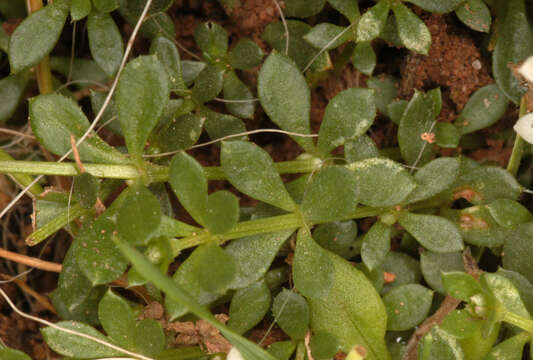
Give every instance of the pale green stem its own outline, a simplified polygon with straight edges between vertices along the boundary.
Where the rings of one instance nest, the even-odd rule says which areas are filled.
[[[526,318],[515,313],[507,311],[503,312],[502,320],[508,323],[516,326],[526,331],[531,334],[533,334],[533,319]]]
[[[18,185],[22,188],[27,187],[34,179],[30,176],[26,174],[14,173],[7,172]],[[9,154],[2,149],[0,149],[0,163],[7,162],[16,162]],[[34,196],[36,196],[43,192],[43,188],[38,184],[34,184],[28,191]]]
[[[510,158],[507,167],[507,171],[514,176],[516,176],[518,172],[522,156],[523,155],[525,142],[519,134],[516,134],[515,140]],[[525,96],[523,96],[520,103],[519,118],[525,115],[527,110]]]

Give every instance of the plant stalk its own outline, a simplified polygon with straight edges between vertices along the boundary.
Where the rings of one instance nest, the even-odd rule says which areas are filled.
[[[53,92],[53,87],[51,69],[50,63],[49,56],[45,56],[41,61],[35,68],[36,72],[36,76],[40,94],[48,94]],[[42,8],[43,4],[42,0],[30,0],[28,4],[28,13],[30,14]],[[45,29],[42,30],[45,31]]]
[[[503,312],[502,320],[508,323],[516,326],[526,331],[531,334],[533,334],[533,319],[529,319],[512,312],[506,311]]]
[[[507,167],[507,171],[514,176],[516,176],[518,172],[522,156],[523,155],[525,142],[519,134],[516,134],[515,140],[510,158]],[[527,108],[526,99],[524,95],[520,100],[519,119],[526,114]]]
[[[26,174],[18,173],[6,172],[12,179],[14,181],[22,188],[27,187],[34,179],[30,176]],[[0,163],[7,162],[16,162],[9,154],[2,149],[0,149]],[[28,190],[34,197],[40,194],[44,191],[40,185],[36,183]]]

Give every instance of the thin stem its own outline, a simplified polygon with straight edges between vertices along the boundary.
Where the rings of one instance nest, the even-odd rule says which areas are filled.
[[[32,177],[26,174],[7,172],[12,179],[22,188],[26,187],[34,181]],[[13,163],[11,162],[16,162],[9,154],[2,149],[0,149],[0,163],[8,162]],[[36,196],[44,191],[42,187],[36,183],[29,188],[29,192],[35,197]]]
[[[529,319],[521,316],[515,313],[507,311],[504,311],[503,314],[502,320],[506,322],[516,326],[528,332],[529,333],[533,333],[533,319]]]
[[[46,261],[36,258],[27,256],[6,250],[0,248],[0,258],[6,259],[22,264],[27,265],[31,267],[40,269],[45,271],[56,272],[58,273],[61,272],[61,264]]]
[[[507,167],[507,171],[514,176],[516,176],[518,172],[522,156],[523,155],[525,142],[519,134],[516,134],[515,140],[510,158]],[[523,96],[520,101],[519,118],[525,115],[527,110],[526,102],[526,98],[527,97]]]
[[[46,55],[36,67],[36,76],[39,88],[39,92],[42,94],[48,94],[53,92],[53,87],[51,69],[49,57]],[[30,0],[28,4],[28,13],[30,14],[42,8],[43,4],[42,0]]]

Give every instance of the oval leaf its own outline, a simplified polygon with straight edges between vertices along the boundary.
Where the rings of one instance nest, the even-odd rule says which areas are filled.
[[[305,299],[300,295],[292,291],[285,289],[283,289],[275,298],[273,302],[272,311],[275,320],[283,330],[286,333],[294,340],[300,340],[304,338],[309,324],[309,307]]]
[[[228,60],[231,66],[236,69],[249,69],[254,67],[260,65],[264,55],[262,50],[255,42],[250,39],[246,38],[241,38],[231,49],[228,54]]]
[[[162,36],[157,36],[152,42],[150,46],[150,53],[156,55],[167,71],[169,78],[169,84],[171,91],[182,91],[186,90],[185,82],[184,82],[182,74],[181,61],[179,53],[176,47],[172,41]]]
[[[25,88],[28,81],[28,77],[27,73],[22,73],[18,74],[12,74],[0,80],[0,97],[2,100],[0,103],[0,124],[2,124],[12,116],[20,102]]]
[[[229,311],[229,319],[227,326],[231,329],[240,334],[242,334],[251,329],[260,322],[269,310],[271,302],[271,296],[269,288],[264,281],[260,281],[247,287],[239,290],[235,293],[231,301]]]
[[[237,76],[233,71],[224,73],[223,90],[224,100],[232,100],[236,102],[226,102],[225,104],[227,109],[234,115],[241,118],[252,118],[255,110],[255,102],[254,97],[251,91]]]
[[[404,46],[409,49],[424,55],[427,55],[431,46],[431,35],[428,29],[421,19],[405,6],[401,3],[399,3],[392,8],[396,19],[398,34]]]
[[[121,63],[124,51],[124,47],[121,34],[115,22],[109,13],[103,13],[93,12],[88,16],[87,27],[90,51],[93,58],[96,62],[109,77],[113,76],[118,69]]]
[[[360,19],[357,28],[357,42],[367,41],[371,41],[378,37],[381,33],[386,25],[387,19],[388,14],[390,9],[390,1],[381,1],[366,11]]]
[[[100,302],[98,309],[98,318],[103,328],[108,335],[121,346],[131,350],[135,346],[134,341],[134,333],[135,327],[134,314],[128,302],[123,298],[115,294],[110,290],[108,290]]]
[[[207,244],[201,246],[196,250],[195,261],[193,268],[193,275],[201,286],[207,291],[213,293],[218,292],[222,292],[233,279],[236,273],[235,264],[232,257],[228,254],[218,245],[213,240]]]
[[[364,236],[361,251],[361,256],[363,261],[369,270],[371,271],[382,263],[390,249],[390,244],[391,228],[380,221],[376,222]]]
[[[239,218],[239,199],[233,194],[228,191],[222,190],[209,195],[207,201],[207,207],[205,216],[206,228],[213,234],[220,234],[231,230],[236,224]]]
[[[464,271],[464,267],[461,253],[457,252],[443,253],[437,253],[429,251],[423,251],[420,255],[420,266],[425,281],[435,290],[443,294],[446,293],[442,284],[442,272],[460,271]]]
[[[490,10],[483,0],[468,0],[458,7],[455,11],[458,18],[465,24],[472,29],[477,31],[484,32],[488,33],[490,29],[492,19],[491,15]]]
[[[412,3],[425,10],[434,13],[447,13],[452,11],[458,7],[463,0],[408,0],[408,2]]]
[[[387,310],[388,321],[387,324],[387,330],[394,331],[398,331],[409,330],[422,322],[427,317],[432,303],[433,295],[433,291],[417,284],[407,284],[395,288],[389,292],[383,297],[383,301]]]

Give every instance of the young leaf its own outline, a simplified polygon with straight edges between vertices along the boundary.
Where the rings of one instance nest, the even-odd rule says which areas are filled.
[[[272,312],[275,320],[282,329],[286,333],[294,340],[300,340],[304,338],[308,327],[310,318],[309,307],[305,299],[300,295],[295,292],[285,289],[283,289],[274,299],[272,307]]]
[[[518,105],[521,95],[527,90],[513,74],[511,70],[508,66],[509,63],[518,64],[532,54],[533,46],[533,33],[529,24],[524,0],[510,0],[505,3],[505,16],[501,17],[502,22],[498,28],[498,34],[492,56],[492,70],[494,78],[503,93],[512,101]]]
[[[241,118],[253,118],[255,106],[254,96],[250,90],[237,76],[232,70],[224,74],[223,87],[224,100],[234,100],[237,102],[229,102],[225,103],[227,109],[234,115]]]
[[[419,262],[407,254],[399,252],[392,251],[387,254],[382,265],[382,271],[393,274],[395,277],[393,281],[384,285],[381,293],[384,294],[388,292],[395,287],[406,284],[419,283],[422,279]]]
[[[466,309],[462,309],[460,310],[455,310],[451,312],[445,317],[440,325],[440,328],[447,333],[455,338],[460,339],[465,339],[470,337],[475,336],[476,332],[480,330],[483,324],[482,319],[476,318],[471,315]]]
[[[241,289],[249,286],[264,276],[271,265],[276,255],[281,247],[295,230],[291,229],[282,231],[245,237],[240,239],[234,240],[223,249],[233,258],[236,265],[236,275],[228,287],[232,289]]]
[[[151,193],[146,187],[137,182],[125,191],[123,201],[117,212],[116,220],[118,235],[124,240],[137,245],[146,245],[157,230],[161,222],[162,214],[160,203],[156,196]]]
[[[495,346],[490,352],[484,359],[487,360],[519,360],[523,358],[523,352],[525,344],[531,340],[530,334],[526,332],[522,332],[510,338],[509,338]]]
[[[418,186],[409,195],[405,201],[407,203],[411,203],[431,198],[432,197],[451,187],[455,182],[459,174],[459,169],[460,163],[459,158],[453,158],[443,157],[431,161],[415,173],[414,179]]]
[[[507,240],[504,245],[502,259],[504,268],[506,269],[515,271],[526,277],[531,282],[533,282],[533,222],[520,225],[517,228]]]
[[[318,225],[314,230],[313,237],[320,246],[342,257],[346,258],[350,256],[350,249],[357,237],[357,222],[350,220],[346,221],[337,221]]]
[[[55,328],[49,327],[45,327],[41,332],[47,344],[56,352],[64,356],[80,358],[96,358],[120,356],[125,354],[113,349],[91,340],[80,336],[64,332]],[[56,325],[69,330],[72,330],[89,335],[103,341],[110,342],[107,338],[92,327],[82,323],[71,321],[63,321],[56,323]]]
[[[258,96],[265,111],[271,120],[284,130],[294,132],[306,134],[310,134],[310,126],[309,122],[310,110],[310,91],[305,79],[296,66],[291,60],[274,51],[265,61],[260,71],[258,79]],[[314,145],[311,139],[306,137],[293,137],[294,140],[303,147],[306,152],[313,153],[315,149]]]
[[[425,335],[420,341],[418,345],[419,360],[462,360],[466,358],[458,340],[453,337],[443,330],[437,325],[432,328],[430,332]],[[475,356],[479,355],[477,352]]]
[[[480,32],[484,32],[488,33],[490,29],[492,18],[490,12],[490,10],[483,0],[468,0],[454,10],[458,18],[465,24],[472,29]]]
[[[72,0],[70,8],[70,12],[72,20],[73,21],[77,21],[88,16],[91,11],[92,7],[91,0]]]
[[[162,36],[158,36],[151,42],[150,49],[150,53],[156,55],[159,60],[163,65],[168,73],[170,90],[173,91],[185,91],[186,89],[182,74],[181,62],[179,53],[173,42],[167,38]]]
[[[525,318],[532,319],[518,291],[511,281],[500,274],[492,273],[483,273],[480,278],[480,283],[490,290],[492,294],[496,299],[496,300],[502,304],[505,310],[516,314]]]
[[[404,100],[397,100],[392,102],[387,105],[387,112],[392,122],[398,125],[399,125],[404,112],[408,104],[408,101]]]
[[[533,312],[533,286],[526,277],[517,272],[512,271],[504,269],[500,267],[496,273],[497,274],[503,276],[512,282],[512,283],[517,289],[529,313],[532,314]]]
[[[435,143],[439,146],[443,148],[457,148],[459,145],[461,135],[457,127],[450,123],[439,122],[435,124],[434,130],[435,138]]]
[[[322,169],[314,175],[310,184],[306,187],[303,199],[300,208],[306,222],[311,223],[327,222],[341,220],[347,217],[355,211],[357,205],[359,194],[358,186],[354,173],[344,167],[334,166]]]
[[[212,293],[219,292],[223,292],[232,281],[236,273],[236,268],[232,257],[228,254],[218,245],[213,241],[199,247],[195,252],[195,262],[193,266],[193,275],[201,286],[207,291]]]
[[[120,346],[129,349],[133,348],[135,339],[133,338],[135,326],[134,314],[130,306],[126,300],[112,292],[111,290],[108,290],[100,302],[98,309],[98,317],[103,328],[110,338],[111,337]]]
[[[206,228],[213,234],[221,234],[230,230],[235,226],[239,218],[239,202],[238,197],[226,190],[222,190],[214,193],[208,196],[205,218]]]
[[[278,341],[267,347],[267,350],[269,354],[273,355],[275,359],[282,360],[289,360],[296,349],[296,345],[294,341],[290,340],[286,341]]]
[[[169,169],[169,182],[179,201],[196,222],[200,224],[204,224],[207,210],[207,196],[208,184],[202,166],[196,160],[186,153],[177,153],[172,160]]]
[[[214,65],[209,64],[201,71],[195,81],[194,87],[192,89],[192,94],[194,99],[200,103],[204,103],[212,100],[222,91],[223,87],[223,82],[225,70],[218,67]]]
[[[507,228],[514,228],[520,224],[533,221],[533,215],[528,210],[528,209],[516,201],[508,199],[498,199],[493,202],[487,206],[490,213],[496,222],[501,226]]]
[[[380,74],[380,75],[367,79],[367,87],[374,90],[376,106],[381,113],[386,116],[390,116],[388,109],[388,105],[398,96],[398,79],[386,74]],[[377,4],[387,3],[382,1]]]
[[[320,50],[324,49],[329,50],[336,48],[345,43],[349,41],[353,41],[353,32],[347,31],[345,27],[328,23],[322,23],[313,27],[304,37],[304,39],[316,48]],[[334,42],[330,44],[331,40],[338,37]],[[344,33],[340,35],[343,31]]]
[[[74,135],[75,139],[81,138],[89,126],[89,122],[78,105],[71,99],[55,93],[47,95],[40,95],[30,100],[30,119],[33,132],[43,146],[50,151],[57,155],[63,155],[71,149],[70,136]],[[77,147],[82,161],[98,163],[113,163],[118,164],[126,162],[124,156],[115,149],[108,145],[95,134],[91,134],[86,140]]]
[[[423,246],[432,251],[440,253],[445,253],[463,250],[464,246],[463,241],[458,229],[452,222],[440,216],[415,214],[407,212],[402,212],[399,217],[399,224],[403,227]]]
[[[321,299],[327,297],[334,280],[334,271],[332,262],[328,255],[328,253],[317,244],[306,229],[301,228],[298,232],[296,247],[294,256],[293,271],[293,278],[295,285],[299,292],[308,298],[314,298]]]
[[[73,195],[77,200],[80,205],[84,208],[89,209],[93,207],[97,201],[99,188],[99,182],[95,177],[88,173],[83,173],[78,175],[73,178],[73,189],[72,191]]]
[[[370,42],[359,42],[356,46],[353,53],[352,58],[352,62],[355,68],[367,76],[371,76],[376,65],[377,57],[375,52]]]
[[[408,172],[399,164],[391,160],[382,158],[371,158],[352,163],[348,167],[354,171],[360,191],[360,203],[370,206],[377,207],[393,206],[402,202],[413,190],[416,186],[416,184]]]
[[[28,75],[25,71],[21,73],[10,75],[0,80],[0,97],[2,100],[0,103],[0,125],[6,121],[12,116],[20,102],[25,88],[28,81]]]
[[[226,136],[245,132],[246,128],[244,122],[240,119],[230,115],[218,113],[211,111],[207,111],[209,112],[204,113],[205,121],[204,127],[208,134],[211,139],[219,139]],[[235,140],[247,140],[247,136],[235,137],[237,138],[228,139],[228,141]]]
[[[219,25],[213,22],[205,22],[198,25],[195,30],[194,35],[196,43],[200,49],[204,52],[204,55],[208,57],[210,61],[214,61],[226,55],[228,47],[228,36],[226,30]]]
[[[366,11],[362,16],[359,21],[357,28],[357,42],[369,41],[373,40],[379,36],[383,30],[387,21],[387,17],[390,9],[390,1],[379,1],[378,3]]]
[[[444,290],[450,295],[459,300],[465,301],[469,301],[471,297],[482,292],[483,291],[478,281],[472,276],[464,272],[453,271],[451,272],[446,272],[442,274],[442,282]]]
[[[398,3],[392,7],[396,19],[398,35],[403,45],[409,49],[424,55],[427,55],[431,46],[431,35],[428,29],[421,19],[402,3]]]
[[[326,1],[327,0],[287,0],[283,3],[285,4],[284,12],[285,16],[292,17],[297,17],[304,18],[312,16],[318,14],[322,9]]]
[[[391,359],[386,347],[384,339],[386,327],[386,311],[381,298],[365,275],[343,259],[331,253],[326,252],[334,266],[334,281],[327,297],[322,299],[312,298],[308,299],[311,311],[311,328],[314,333],[329,333],[336,339],[341,351],[348,353],[356,344],[362,346],[368,351],[367,360],[384,360]]]
[[[148,137],[157,123],[167,105],[169,98],[169,88],[167,72],[156,56],[140,56],[129,62],[124,69],[117,86],[116,99],[117,111],[129,153],[139,162]]]
[[[385,225],[381,221],[377,221],[364,236],[361,251],[361,255],[362,259],[369,271],[371,271],[382,263],[390,249],[390,239],[391,231],[390,226]]]
[[[410,329],[421,323],[428,315],[431,305],[433,297],[433,291],[417,284],[407,284],[395,288],[386,294],[383,299],[387,312],[387,330],[394,331],[401,331]]]
[[[91,54],[96,62],[109,77],[113,76],[119,68],[124,52],[124,47],[121,34],[113,18],[107,13],[92,12],[88,17],[87,28],[89,43]]]
[[[236,140],[222,143],[221,156],[221,165],[228,179],[239,191],[256,199],[278,207],[288,211],[295,211],[296,205],[289,195],[282,182],[280,177],[274,168],[274,164],[268,153],[255,144],[249,142]]]
[[[467,103],[461,112],[455,123],[462,135],[473,132],[491,126],[503,116],[507,108],[508,100],[496,84],[489,84],[477,90],[469,99]]]
[[[157,139],[162,151],[167,151],[186,150],[197,142],[201,134],[205,118],[197,116],[197,114],[189,113],[174,118],[157,131]]]
[[[350,88],[339,93],[328,103],[320,129],[317,149],[324,157],[332,150],[337,147],[344,144],[346,140],[355,139],[362,135],[369,129],[373,122],[376,115],[376,109],[374,92],[368,89]]]
[[[182,63],[182,67],[183,79],[186,85],[186,86],[190,86],[198,76],[201,72],[207,65],[203,62],[199,61],[184,60]]]
[[[408,0],[408,2],[412,3],[425,10],[429,12],[442,14],[451,12],[459,6],[463,0]]]
[[[51,52],[58,40],[69,12],[69,0],[58,0],[33,13],[25,19],[16,28],[10,38],[9,45],[9,61],[12,73],[18,73],[36,65],[47,55]]]
[[[228,61],[231,66],[235,69],[249,69],[258,66],[261,62],[263,58],[264,54],[262,50],[255,42],[250,39],[246,38],[241,38],[232,48],[228,53]]]
[[[227,324],[228,327],[237,333],[242,334],[251,329],[260,322],[269,310],[271,302],[271,296],[269,288],[263,280],[237,291],[234,295],[231,301],[229,311],[229,320]]]
[[[437,253],[429,251],[423,251],[420,255],[420,266],[425,281],[435,290],[444,294],[445,292],[442,282],[442,272],[460,271],[464,271],[464,267],[461,253],[457,252],[443,253]]]

